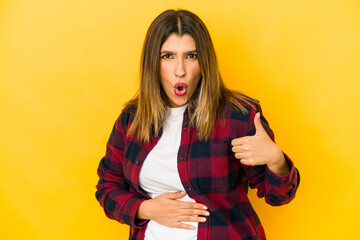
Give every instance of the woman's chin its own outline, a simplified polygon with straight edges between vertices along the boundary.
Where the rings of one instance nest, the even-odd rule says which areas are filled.
[[[187,98],[184,96],[178,97],[177,95],[176,99],[170,100],[170,104],[172,108],[180,107],[185,105],[187,102]]]

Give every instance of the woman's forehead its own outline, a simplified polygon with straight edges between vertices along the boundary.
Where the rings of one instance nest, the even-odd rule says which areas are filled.
[[[178,52],[176,51],[183,52],[192,51],[196,50],[196,46],[194,38],[191,35],[187,34],[180,36],[177,34],[173,33],[166,39],[161,48],[161,51],[165,51]]]

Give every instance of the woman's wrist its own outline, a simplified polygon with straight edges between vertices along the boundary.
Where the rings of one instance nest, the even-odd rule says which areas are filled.
[[[146,220],[150,219],[150,217],[149,210],[152,208],[149,208],[149,204],[151,199],[147,199],[149,200],[144,200],[139,206],[137,211],[136,216],[137,219]]]
[[[274,153],[274,157],[272,162],[268,163],[267,166],[272,172],[278,175],[286,175],[290,170],[288,165],[286,161],[283,153],[281,149],[278,147]]]

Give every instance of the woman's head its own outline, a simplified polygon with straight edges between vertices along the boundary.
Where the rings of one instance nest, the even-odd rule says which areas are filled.
[[[191,100],[201,101],[200,96],[205,97],[203,100],[207,100],[206,94],[212,94],[219,91],[220,86],[218,68],[214,48],[210,36],[206,27],[199,17],[189,11],[183,10],[167,10],[160,14],[151,24],[146,35],[141,60],[141,72],[140,95],[144,94],[144,98],[149,101],[155,101],[158,103],[162,102],[170,106],[174,106],[169,101],[174,94],[169,95],[169,91],[163,88],[161,83],[163,79],[162,70],[172,60],[162,58],[163,54],[162,50],[170,50],[163,48],[165,44],[174,43],[176,39],[181,40],[192,40],[195,44],[194,49],[187,49],[196,51],[196,62],[198,63],[200,74],[199,79],[193,79],[199,81],[199,88]],[[179,103],[184,102],[184,99],[190,100],[190,93],[194,93],[193,91],[188,91]],[[178,82],[182,82],[180,77],[172,79],[173,86]],[[178,44],[178,51],[182,47]],[[184,67],[186,67],[187,60],[185,60]],[[173,44],[172,49],[177,47]],[[180,43],[186,41],[178,41]]]
[[[228,90],[224,85],[220,75],[214,48],[208,30],[200,18],[191,12],[184,10],[166,10],[155,18],[148,29],[143,46],[140,68],[140,87],[136,96],[126,104],[136,107],[136,114],[127,135],[135,134],[138,141],[149,142],[153,132],[158,133],[163,126],[166,116],[166,106],[175,107],[188,103],[188,111],[191,123],[196,128],[199,139],[207,139],[213,130],[218,112],[224,107],[225,103],[230,103],[245,111],[246,110],[237,99],[249,101],[244,95]]]

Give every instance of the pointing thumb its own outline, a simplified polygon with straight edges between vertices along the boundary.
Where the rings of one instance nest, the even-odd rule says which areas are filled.
[[[254,118],[254,123],[256,131],[255,135],[258,135],[266,131],[265,130],[263,127],[262,122],[261,124],[260,112],[257,112]]]

